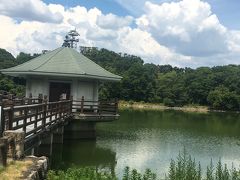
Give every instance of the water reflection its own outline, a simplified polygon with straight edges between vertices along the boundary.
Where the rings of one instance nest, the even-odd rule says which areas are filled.
[[[197,159],[195,161],[201,161],[203,168],[206,168],[212,158],[213,162],[217,162],[220,158],[231,167],[232,161],[238,168],[240,163],[240,159],[239,155],[240,151],[240,118],[239,114],[229,113],[211,113],[207,114],[191,113],[187,113],[175,111],[122,111],[120,120],[109,124],[102,124],[98,126],[98,137],[97,142],[100,146],[109,148],[116,152],[117,156],[117,162],[116,173],[121,175],[123,168],[127,165],[140,170],[147,168],[153,169],[159,176],[163,177],[168,171],[170,160],[178,155],[179,151],[185,147],[190,154]]]
[[[162,178],[168,171],[170,160],[178,155],[179,151],[185,148],[197,161],[201,161],[203,169],[209,164],[212,157],[214,163],[220,159],[231,167],[232,161],[238,168],[240,163],[240,115],[235,113],[210,113],[206,114],[192,113],[187,113],[175,111],[137,111],[122,111],[120,119],[114,122],[98,124],[97,129],[97,141],[68,141],[64,143],[60,156],[53,161],[53,168],[58,169],[64,169],[68,167],[77,166],[81,167],[86,166],[93,166],[99,169],[106,168],[113,173],[116,172],[117,176],[121,176],[125,165],[140,170],[144,170],[149,167],[154,171]]]
[[[66,140],[68,141],[64,141],[63,147],[59,149],[59,145],[58,145],[53,148],[52,165],[52,169],[66,169],[70,167],[87,167],[85,166],[97,168],[95,169],[97,170],[103,170],[111,172],[113,176],[114,175],[116,163],[116,153],[109,149],[100,147],[96,144],[96,141],[86,141]]]

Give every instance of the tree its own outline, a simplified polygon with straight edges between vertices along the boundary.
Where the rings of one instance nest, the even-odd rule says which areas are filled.
[[[209,92],[208,98],[207,99],[209,103],[214,109],[227,110],[239,110],[240,99],[239,95],[238,95],[234,92],[230,92],[229,89],[223,86],[219,86],[214,90]]]

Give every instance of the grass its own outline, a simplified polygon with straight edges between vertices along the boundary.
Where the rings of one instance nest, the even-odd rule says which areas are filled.
[[[240,180],[240,175],[239,170],[238,170],[232,166],[233,167],[229,170],[226,164],[222,164],[221,160],[220,159],[215,168],[213,164],[211,159],[211,161],[209,166],[208,166],[205,174],[202,174],[202,172],[200,162],[196,163],[194,159],[189,155],[188,155],[186,151],[185,150],[182,152],[180,152],[176,160],[171,160],[171,161],[168,174],[165,178],[165,179],[170,180]]]
[[[219,161],[214,168],[212,160],[206,170],[206,173],[202,173],[201,165],[199,161],[198,164],[184,149],[182,153],[181,151],[178,156],[175,160],[172,159],[170,163],[169,168],[168,174],[165,175],[165,180],[240,180],[240,171],[233,167],[229,169],[226,164],[222,164],[220,160]],[[78,179],[85,180],[117,180],[118,178],[113,174],[105,172],[99,172],[95,170],[97,169],[87,167],[85,168],[70,168],[66,171],[49,171],[47,180],[80,180]],[[146,169],[144,172],[140,172],[135,169],[131,169],[127,166],[124,170],[123,176],[121,180],[157,180],[159,179],[156,174],[151,171],[150,169]]]
[[[0,169],[0,180],[12,180],[21,179],[23,174],[21,174],[25,171],[27,171],[27,169],[31,166],[33,162],[29,160],[25,160],[27,161],[9,161],[7,167],[3,168],[2,166]]]

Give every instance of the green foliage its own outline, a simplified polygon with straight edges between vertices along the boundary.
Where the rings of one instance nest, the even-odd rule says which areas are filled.
[[[190,155],[187,154],[185,150],[182,152],[180,152],[176,160],[177,161],[171,160],[171,161],[168,174],[165,179],[170,180],[221,180],[240,180],[240,176],[239,171],[238,171],[233,167],[229,171],[226,164],[223,166],[220,160],[217,164],[215,170],[211,159],[210,165],[207,168],[206,175],[202,177],[200,161],[198,166],[196,165],[195,160],[192,159]]]
[[[239,110],[240,102],[240,96],[238,95],[234,92],[230,92],[229,89],[223,86],[219,86],[212,91],[210,91],[207,98],[210,105],[215,109],[232,110]]]
[[[1,49],[0,47],[0,69],[11,67],[15,65],[16,65],[15,59],[13,55],[5,50],[6,49]]]
[[[41,54],[38,54],[34,53],[33,55],[22,52],[20,52],[18,56],[17,54],[16,60],[18,64],[21,64],[26,62],[29,61],[29,60],[39,56]]]
[[[103,172],[99,172],[94,169],[95,168],[91,168],[85,167],[87,168],[70,168],[66,170],[68,171],[54,171],[50,170],[48,173],[47,179],[50,180],[77,180],[81,179],[86,180],[113,180],[117,178],[109,173]]]
[[[70,168],[65,171],[56,171],[50,170],[48,173],[47,179],[50,180],[77,180],[81,179],[86,180],[116,180],[117,178],[113,175],[109,173],[101,171],[100,172],[93,168],[86,167],[84,168]],[[143,174],[139,173],[136,169],[130,170],[129,166],[124,169],[124,174],[122,180],[156,180],[156,174],[151,171],[150,169],[146,169],[146,170]]]
[[[138,57],[130,55],[118,53],[104,49],[90,48],[82,48],[82,53],[106,69],[123,77],[122,81],[119,83],[111,83],[101,84],[99,93],[101,99],[109,99],[117,97],[122,100],[131,101],[139,101],[159,103],[163,103],[167,106],[181,106],[189,104],[208,105],[215,109],[226,110],[239,110],[240,82],[239,73],[240,75],[240,66],[235,65],[221,66],[217,66],[212,68],[204,67],[196,68],[198,69],[172,67],[171,65],[164,65],[144,64],[142,59]],[[222,96],[216,87],[228,88],[227,89]]]
[[[180,152],[176,160],[171,160],[168,175],[164,178],[167,180],[240,180],[240,173],[233,166],[230,170],[225,163],[224,167],[220,160],[219,161],[214,169],[212,159],[210,164],[207,168],[206,175],[202,175],[202,172],[200,163],[196,164],[194,159],[184,150],[183,152]],[[49,180],[76,180],[80,179],[87,180],[116,180],[118,179],[115,175],[110,173],[111,172],[100,171],[93,168],[86,167],[84,168],[70,168],[65,171],[57,171],[49,170],[47,178]],[[156,180],[158,179],[155,173],[154,173],[149,169],[147,169],[142,173],[134,169],[131,170],[127,165],[124,170],[122,180]]]
[[[201,180],[201,169],[200,162],[198,166],[196,165],[195,160],[192,159],[190,155],[187,154],[185,150],[181,153],[180,152],[176,161],[172,160],[171,161],[169,170],[169,174],[167,178],[167,179],[172,180],[193,180]]]
[[[2,91],[6,91],[16,95],[23,96],[25,93],[25,82],[23,79],[17,78],[13,78],[0,74],[0,90]],[[38,56],[40,54],[32,54],[34,55],[24,53],[22,52],[18,55],[16,59],[14,57],[12,54],[3,49],[0,49],[0,69],[7,68],[18,65],[27,61],[33,58]]]

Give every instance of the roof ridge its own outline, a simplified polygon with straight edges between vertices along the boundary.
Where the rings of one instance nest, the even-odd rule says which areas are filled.
[[[50,57],[49,58],[48,60],[47,60],[43,63],[37,67],[32,70],[33,71],[39,68],[51,60],[54,56],[60,52],[63,48],[59,48],[59,50]]]

